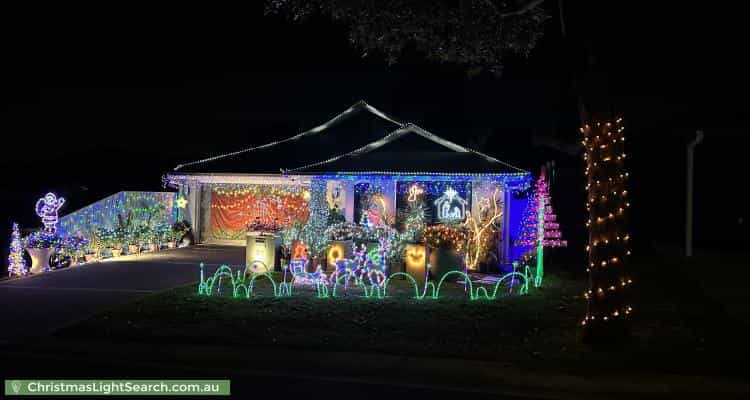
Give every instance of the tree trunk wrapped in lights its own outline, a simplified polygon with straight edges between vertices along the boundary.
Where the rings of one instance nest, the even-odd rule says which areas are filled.
[[[629,331],[628,317],[632,313],[628,293],[632,282],[624,266],[625,258],[630,255],[629,244],[630,236],[627,230],[627,211],[629,207],[627,186],[628,174],[624,168],[625,154],[622,118],[612,121],[601,121],[582,127],[584,153],[587,196],[586,203],[588,214],[587,227],[589,231],[589,242],[586,248],[588,259],[589,286],[585,294],[587,301],[586,315],[582,323],[584,327],[584,341],[598,341],[615,336],[626,336]]]

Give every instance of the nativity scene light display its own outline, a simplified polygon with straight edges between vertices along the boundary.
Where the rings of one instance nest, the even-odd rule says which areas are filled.
[[[464,221],[466,214],[466,207],[468,203],[465,199],[458,195],[458,192],[449,186],[441,197],[435,200],[435,204],[437,217],[441,222],[449,222]]]

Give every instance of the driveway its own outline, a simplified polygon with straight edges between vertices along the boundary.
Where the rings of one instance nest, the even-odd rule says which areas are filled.
[[[3,307],[0,316],[0,340],[5,341],[47,335],[59,327],[74,321],[85,318],[101,310],[159,291],[199,281],[199,263],[204,261],[208,273],[222,264],[237,265],[244,264],[244,247],[196,246],[187,248],[161,251],[153,254],[147,253],[135,256],[126,256],[101,262],[83,265],[25,278],[0,282],[0,303]]]

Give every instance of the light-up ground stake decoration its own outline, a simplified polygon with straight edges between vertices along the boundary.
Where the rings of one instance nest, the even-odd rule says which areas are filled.
[[[472,282],[469,275],[460,271],[451,271],[444,274],[438,282],[426,281],[421,289],[416,280],[409,274],[398,272],[386,276],[382,273],[378,274],[373,270],[366,272],[353,268],[347,268],[340,273],[334,273],[329,276],[319,269],[315,272],[290,272],[285,266],[281,281],[277,282],[273,275],[267,272],[259,273],[253,272],[253,265],[262,263],[258,261],[234,273],[229,265],[222,265],[210,276],[206,278],[204,264],[200,263],[200,281],[197,294],[207,296],[224,296],[224,291],[231,288],[231,297],[252,299],[256,281],[263,280],[269,281],[275,298],[292,297],[300,286],[313,287],[318,298],[331,298],[338,297],[343,292],[349,296],[351,290],[361,292],[360,297],[379,300],[387,298],[393,279],[402,278],[413,288],[414,300],[439,299],[447,278],[458,276],[459,280],[463,278],[466,297],[471,300],[496,300],[502,287],[509,294],[525,295],[528,291],[530,272],[527,266],[521,272],[515,271],[501,276],[494,285],[480,286]]]

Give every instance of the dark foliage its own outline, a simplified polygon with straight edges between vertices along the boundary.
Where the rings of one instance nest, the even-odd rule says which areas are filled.
[[[504,58],[510,54],[528,55],[542,36],[544,23],[549,15],[539,6],[543,1],[454,0],[435,0],[430,2],[410,0],[374,1],[370,0],[268,0],[266,4],[266,14],[284,14],[294,21],[303,21],[314,15],[319,14],[346,25],[349,30],[349,41],[365,56],[376,51],[381,52],[389,64],[396,63],[406,47],[413,46],[431,61],[464,65],[470,75],[486,70],[497,74],[501,72]]]

